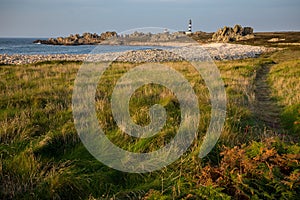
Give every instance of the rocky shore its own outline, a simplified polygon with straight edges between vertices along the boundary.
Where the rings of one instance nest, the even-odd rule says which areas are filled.
[[[90,44],[94,45],[99,44],[104,41],[112,37],[116,37],[118,33],[114,32],[108,32],[110,31],[102,33],[99,35],[95,33],[94,34],[90,33],[83,33],[82,35],[76,34],[75,35],[71,34],[70,36],[66,37],[50,38],[47,40],[36,40],[32,43],[46,44],[51,45],[90,45]]]
[[[162,50],[158,49],[123,52],[110,53],[106,53],[94,55],[85,54],[75,55],[64,54],[48,55],[0,55],[0,64],[27,64],[40,62],[45,61],[63,60],[70,61],[95,61],[93,60],[102,61],[112,61],[114,60],[122,62],[133,62],[137,63],[144,62],[177,61],[183,60],[182,55],[188,55],[190,60],[201,60],[202,58],[200,54],[208,55],[214,60],[233,60],[257,57],[265,52],[270,51],[270,49],[263,47],[244,45],[233,44],[223,43],[212,43],[210,44],[202,45],[200,49],[199,46],[195,46],[169,49],[170,50]]]
[[[253,28],[249,27],[243,27],[240,25],[235,25],[233,28],[225,26],[217,31],[212,35],[201,31],[196,32],[187,34],[185,31],[174,32],[170,33],[167,29],[163,32],[159,33],[147,33],[135,31],[135,32],[128,34],[118,34],[114,31],[110,31],[104,32],[99,35],[97,33],[93,33],[73,34],[67,37],[50,38],[46,40],[37,40],[33,42],[35,43],[51,45],[96,45],[100,44],[107,45],[137,45],[160,46],[171,46],[175,43],[180,44],[182,46],[192,43],[196,40],[205,43],[213,41],[218,42],[231,42],[251,39],[255,37],[253,32]]]
[[[0,53],[0,64],[7,64],[11,65],[28,64],[41,62],[46,61],[62,60],[67,61],[82,61],[88,56],[84,54],[76,55],[63,54],[43,55],[6,55],[8,54],[1,55]]]
[[[35,40],[33,43],[52,45],[67,45],[65,46],[74,45],[100,45],[98,44],[107,45],[119,45],[140,46],[175,46],[173,45],[185,46],[190,44],[194,42],[191,38],[180,32],[171,33],[167,32],[154,34],[152,33],[135,32],[130,34],[125,34],[119,35],[115,32],[108,32],[110,31],[99,34],[85,33],[81,35],[77,34],[66,37],[50,38],[47,40]]]

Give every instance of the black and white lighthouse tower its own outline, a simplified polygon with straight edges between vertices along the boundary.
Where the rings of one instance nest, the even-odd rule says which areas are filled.
[[[191,19],[189,20],[188,31],[187,30],[186,34],[192,34],[192,20]]]

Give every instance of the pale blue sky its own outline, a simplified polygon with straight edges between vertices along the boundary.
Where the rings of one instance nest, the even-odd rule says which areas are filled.
[[[186,30],[188,21],[191,17],[193,21],[193,31],[200,30],[210,32],[215,31],[219,28],[225,25],[233,26],[235,24],[254,27],[255,31],[267,31],[300,30],[300,0],[210,0],[0,0],[0,37],[43,37],[66,36],[72,33],[94,32],[99,33],[106,31],[115,31],[120,32],[135,28],[148,27],[164,27],[176,30]]]

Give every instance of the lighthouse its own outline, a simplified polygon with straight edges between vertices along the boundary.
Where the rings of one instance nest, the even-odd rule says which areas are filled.
[[[192,34],[192,20],[191,19],[189,20],[188,31],[187,30],[186,34]]]

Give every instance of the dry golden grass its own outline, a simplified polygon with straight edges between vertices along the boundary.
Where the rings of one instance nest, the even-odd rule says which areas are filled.
[[[270,73],[269,80],[273,88],[273,93],[274,97],[279,97],[280,99],[280,103],[286,106],[289,106],[295,104],[299,104],[300,102],[300,78],[299,80],[300,74],[300,59],[298,60],[288,61],[280,63],[275,65],[271,67]]]

